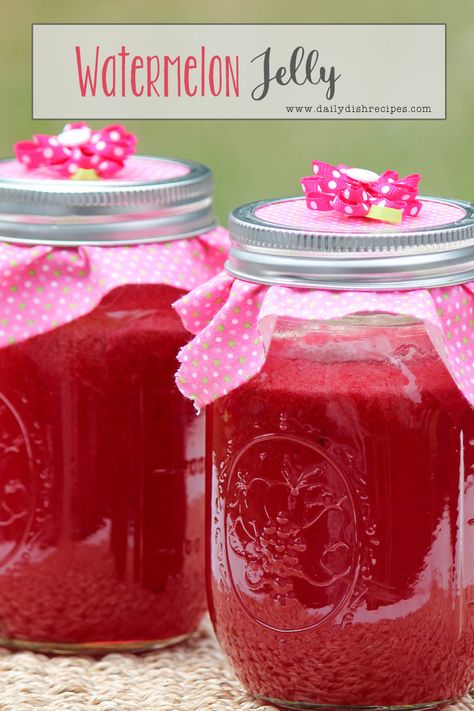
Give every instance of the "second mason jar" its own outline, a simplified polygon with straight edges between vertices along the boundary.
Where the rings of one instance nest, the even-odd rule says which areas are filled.
[[[170,304],[178,297],[216,272],[224,259],[225,235],[213,222],[211,172],[197,163],[136,155],[113,177],[72,180],[54,172],[54,166],[31,167],[11,160],[0,163],[0,287],[2,303],[0,363],[0,644],[58,652],[83,651],[138,650],[178,641],[195,629],[205,609],[203,528],[204,460],[204,422],[174,386],[176,354],[189,338]],[[121,144],[122,132],[115,127],[94,143],[92,131],[82,125],[48,141],[47,146],[70,145],[72,156],[86,136],[85,158],[104,143],[111,155]]]
[[[258,697],[292,708],[399,708],[430,707],[461,698],[474,680],[474,438],[473,383],[474,298],[473,207],[466,203],[424,198],[420,216],[409,216],[398,226],[328,212],[310,212],[303,198],[250,204],[234,211],[230,219],[231,250],[226,273],[217,277],[178,306],[185,323],[198,337],[184,349],[178,380],[183,391],[208,408],[208,588],[211,616],[219,641],[244,685]]]

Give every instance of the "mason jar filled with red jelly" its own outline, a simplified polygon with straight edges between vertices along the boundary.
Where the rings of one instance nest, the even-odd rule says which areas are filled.
[[[417,198],[406,206],[379,204],[373,195],[373,214],[353,216],[333,203],[318,211],[305,197],[249,204],[235,210],[230,217],[231,250],[226,270],[177,304],[185,325],[198,336],[182,352],[178,381],[182,391],[207,409],[208,545],[208,590],[211,616],[219,642],[242,683],[258,698],[289,708],[428,708],[460,699],[471,688],[474,672],[474,207],[456,200]],[[343,198],[356,180],[339,172],[339,201],[355,210],[358,201]],[[378,188],[404,181],[377,176]]]
[[[205,609],[203,530],[204,460],[204,420],[194,416],[192,405],[177,391],[174,381],[176,353],[189,337],[170,304],[222,268],[226,238],[213,219],[211,173],[207,167],[189,161],[133,155],[134,137],[119,125],[95,131],[82,124],[74,124],[57,136],[39,136],[16,145],[17,159],[0,162],[0,555],[0,644],[55,652],[140,650],[172,644],[194,631]]]

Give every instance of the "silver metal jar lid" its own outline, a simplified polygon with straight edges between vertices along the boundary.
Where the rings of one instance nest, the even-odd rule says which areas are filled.
[[[345,217],[331,211],[331,215],[310,210],[302,197],[250,203],[237,208],[230,214],[229,227],[232,244],[226,268],[229,273],[241,279],[258,283],[338,290],[385,290],[410,289],[463,283],[474,279],[474,205],[463,201],[426,197],[422,197],[423,207],[418,217],[406,217],[398,227],[363,218]]]
[[[49,178],[43,174],[39,180],[35,171],[27,171],[11,159],[0,161],[0,241],[30,244],[44,244],[60,246],[101,245],[107,246],[165,241],[194,236],[208,231],[216,226],[212,203],[213,182],[211,170],[200,163],[153,156],[134,156],[128,159],[124,176],[118,179],[78,180]],[[161,178],[163,164],[171,177]]]

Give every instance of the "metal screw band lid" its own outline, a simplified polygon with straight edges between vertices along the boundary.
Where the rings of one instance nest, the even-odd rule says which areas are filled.
[[[239,278],[260,283],[341,290],[390,290],[424,288],[463,283],[474,279],[474,205],[463,201],[426,197],[420,198],[424,206],[419,216],[406,218],[397,227],[365,218],[344,217],[334,212],[315,212],[307,208],[304,197],[251,203],[237,208],[230,215],[229,228],[232,245],[226,268],[228,272]]]
[[[161,241],[192,236],[208,231],[216,226],[212,203],[213,182],[211,170],[200,163],[159,157],[135,156],[130,158],[118,178],[94,180],[55,179],[46,170],[28,171],[15,160],[0,161],[0,240],[30,244],[49,244],[71,246],[84,244],[97,245],[129,244]]]

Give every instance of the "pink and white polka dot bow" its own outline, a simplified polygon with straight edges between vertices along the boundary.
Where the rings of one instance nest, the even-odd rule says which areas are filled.
[[[66,178],[81,179],[109,178],[116,174],[124,165],[125,160],[135,152],[137,141],[136,136],[128,131],[121,125],[111,125],[98,130],[93,130],[84,122],[66,124],[62,132],[58,136],[34,135],[32,141],[20,141],[13,146],[17,160],[28,169],[50,167],[56,174]]]
[[[300,181],[306,196],[306,204],[309,209],[323,211],[334,210],[349,217],[364,217],[394,223],[400,223],[405,215],[418,216],[423,203],[417,199],[420,174],[413,174],[400,179],[396,171],[387,170],[380,175],[372,171],[358,168],[350,168],[344,165],[335,166],[316,160],[312,162],[313,176],[303,177]]]

